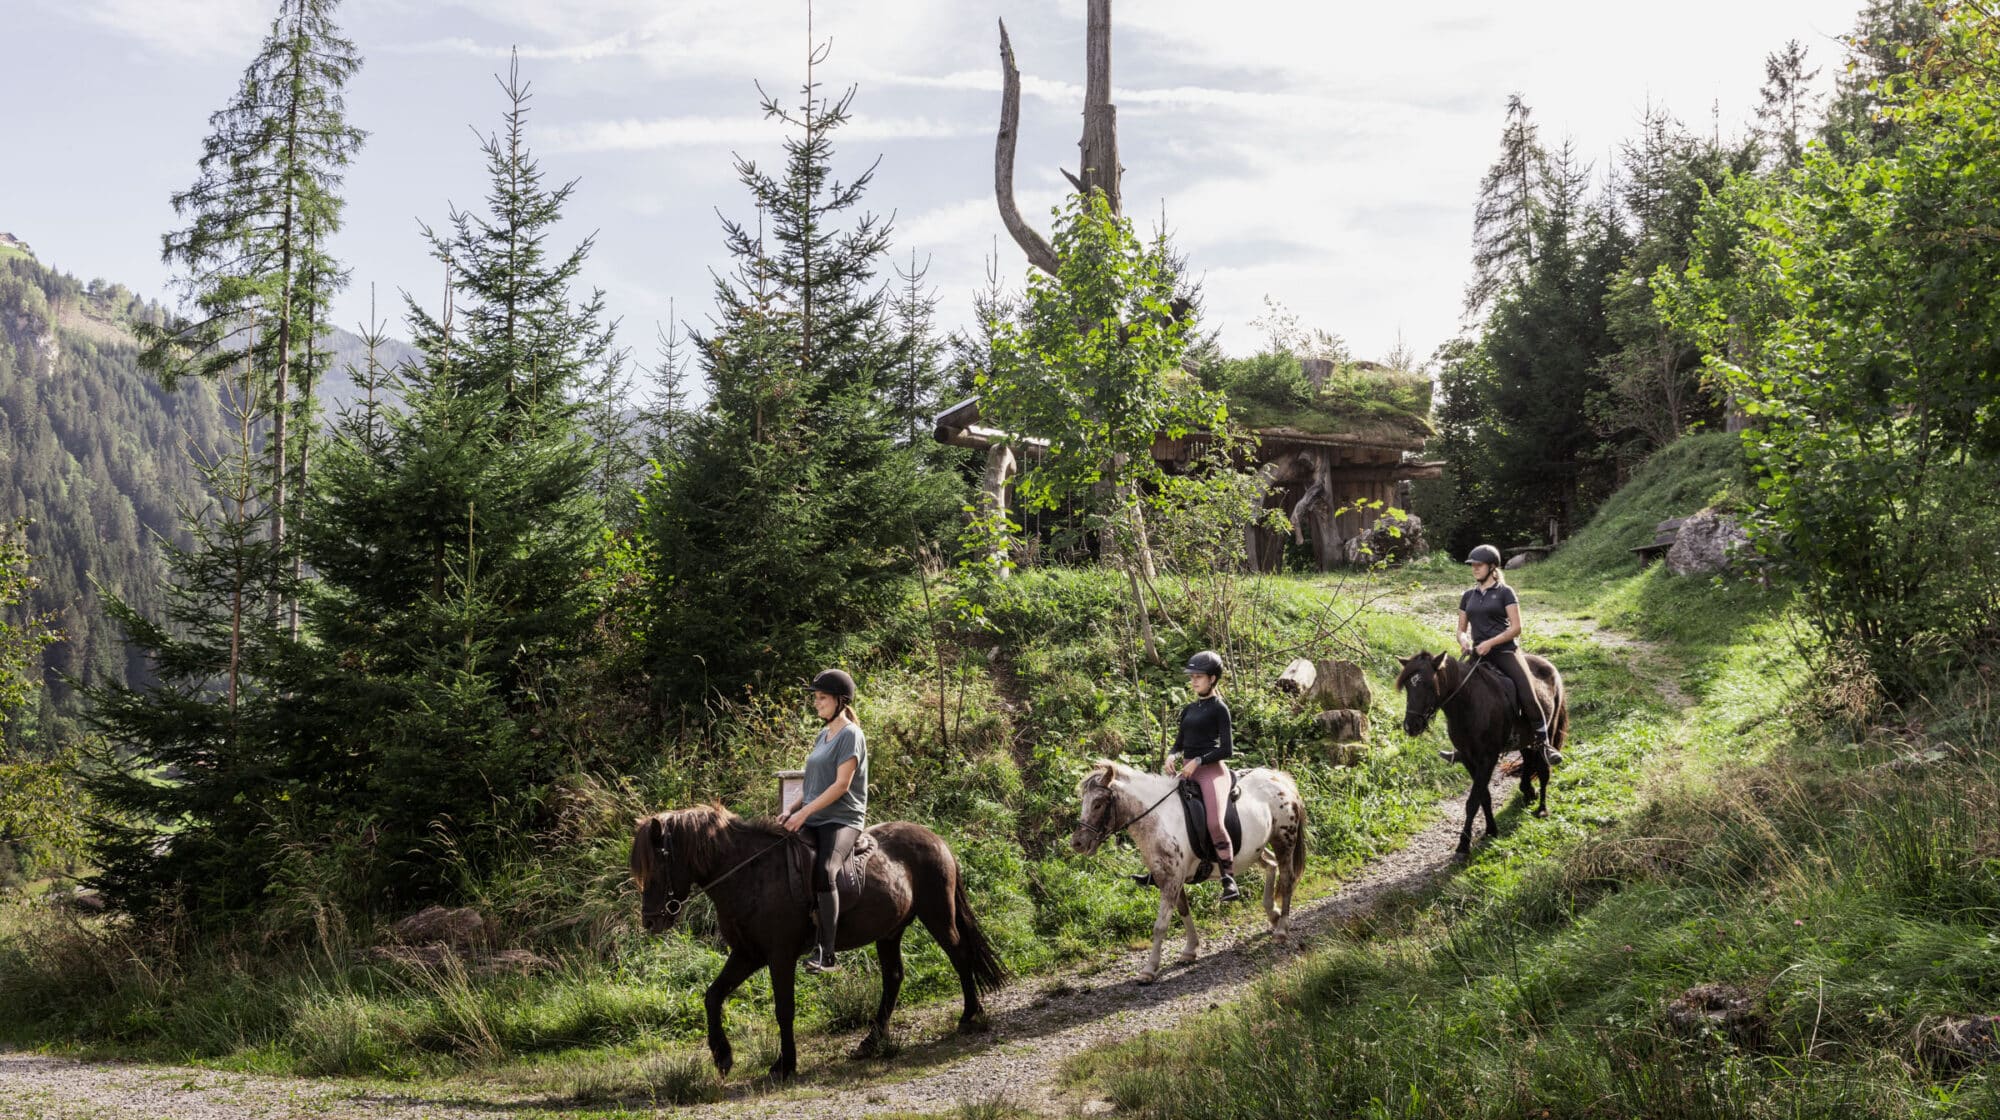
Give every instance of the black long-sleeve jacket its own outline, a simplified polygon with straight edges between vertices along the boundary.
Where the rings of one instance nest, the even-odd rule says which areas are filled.
[[[1193,759],[1205,764],[1231,758],[1234,752],[1229,708],[1220,696],[1213,695],[1193,702],[1182,709],[1174,750],[1185,759]]]

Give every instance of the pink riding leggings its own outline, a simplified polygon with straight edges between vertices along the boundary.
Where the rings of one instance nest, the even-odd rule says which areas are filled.
[[[1201,763],[1191,777],[1202,789],[1209,833],[1221,862],[1227,865],[1233,861],[1233,847],[1224,822],[1224,813],[1229,789],[1228,770],[1222,762]]]

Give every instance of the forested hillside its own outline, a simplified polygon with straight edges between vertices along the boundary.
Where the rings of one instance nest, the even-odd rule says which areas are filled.
[[[87,684],[145,680],[145,659],[106,616],[101,591],[125,598],[144,614],[158,615],[164,603],[162,542],[187,543],[184,519],[210,501],[195,463],[220,448],[223,422],[212,387],[192,380],[170,390],[141,368],[133,323],[160,321],[161,307],[116,283],[80,281],[18,250],[0,259],[0,458],[10,485],[0,489],[0,520],[34,519],[26,536],[39,582],[20,615],[48,615],[63,637],[43,654],[49,686],[33,709],[17,716],[8,733],[23,738],[73,704],[69,678]],[[363,395],[346,369],[365,365],[366,345],[353,333],[335,329],[323,343],[332,356],[321,398],[328,421]],[[378,348],[377,360],[385,366],[401,364],[415,352],[391,340]]]
[[[40,583],[28,599],[27,614],[50,614],[65,637],[44,654],[51,684],[42,705],[59,705],[69,693],[60,678],[125,680],[139,677],[144,667],[104,615],[99,589],[128,598],[144,610],[157,610],[162,602],[162,540],[183,540],[182,517],[203,492],[191,457],[214,452],[222,424],[213,393],[195,383],[170,392],[137,368],[138,349],[127,324],[159,318],[160,309],[117,285],[85,284],[22,255],[0,261],[0,448],[10,485],[0,489],[0,517],[34,519],[27,537]],[[10,730],[30,734],[38,715],[29,712]]]

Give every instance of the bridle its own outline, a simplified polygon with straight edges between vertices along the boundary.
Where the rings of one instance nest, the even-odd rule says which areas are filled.
[[[690,876],[690,894],[678,899],[670,898],[663,907],[653,910],[641,909],[642,920],[677,917],[691,900],[693,891],[710,892],[713,888],[756,860],[784,845],[797,839],[797,834],[788,832],[784,836],[749,856],[705,884],[694,882]],[[668,841],[669,833],[663,822],[660,841],[653,845],[653,853],[660,864],[664,867],[672,857],[672,850]]]
[[[1423,714],[1422,722],[1427,725],[1430,719],[1445,709],[1472,680],[1477,668],[1483,661],[1484,654],[1474,654],[1465,665],[1465,672],[1461,680],[1450,694],[1436,701],[1435,705]],[[1436,674],[1435,668],[1429,678],[1419,676],[1417,679],[1424,682],[1435,690]]]
[[[1178,792],[1178,783],[1169,789],[1164,795],[1142,812],[1116,827],[1107,827],[1084,822],[1080,823],[1079,831],[1093,833],[1096,837],[1099,844],[1112,835],[1129,828],[1150,814]],[[1116,806],[1116,799],[1108,785],[1099,788],[1107,800],[1102,814],[1107,824]]]

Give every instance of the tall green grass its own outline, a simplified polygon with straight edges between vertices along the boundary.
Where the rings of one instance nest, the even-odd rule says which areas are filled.
[[[464,878],[463,899],[497,921],[501,943],[534,949],[554,966],[527,977],[369,958],[394,914],[321,922],[341,881],[340,845],[292,847],[282,911],[269,927],[218,940],[34,908],[0,909],[0,1041],[294,1072],[410,1079],[474,1070],[550,1068],[546,1088],[587,1099],[699,1096],[661,1055],[696,1045],[702,1031],[701,992],[721,965],[712,912],[698,903],[672,937],[647,940],[634,931],[637,901],[625,879],[626,850],[636,814],[715,799],[749,816],[774,810],[774,770],[796,766],[812,733],[796,694],[746,701],[709,729],[674,733],[657,744],[656,765],[629,775],[580,774],[542,793],[553,824],[545,835],[521,838],[518,858],[495,871]],[[1293,578],[1164,580],[1164,610],[1155,620],[1166,666],[1147,663],[1120,622],[1126,591],[1113,572],[1047,568],[1012,579],[988,608],[999,630],[975,640],[934,642],[916,596],[906,612],[852,641],[871,749],[871,819],[915,819],[939,831],[958,854],[980,922],[1017,975],[1099,955],[1149,937],[1155,900],[1123,879],[1137,857],[1114,844],[1086,859],[1069,852],[1076,781],[1100,754],[1157,765],[1160,711],[1186,699],[1180,665],[1195,648],[1226,648],[1242,670],[1228,680],[1243,765],[1282,765],[1296,775],[1313,811],[1312,874],[1320,884],[1424,825],[1453,776],[1399,740],[1400,699],[1389,690],[1390,654],[1436,638],[1405,617],[1363,612],[1344,633],[1326,635],[1327,620],[1351,615],[1359,585]],[[1310,719],[1268,688],[1285,658],[1298,651],[1361,657],[1375,686],[1374,733],[1358,765],[1340,766],[1317,744]],[[863,954],[845,976],[801,982],[800,1023],[808,1032],[852,1032],[871,1015],[880,984]],[[905,1005],[957,998],[958,985],[942,953],[922,934],[906,940]],[[768,981],[760,974],[730,1005],[732,1031],[761,1030],[769,1021]],[[1221,917],[1204,897],[1197,917],[1211,930]]]

